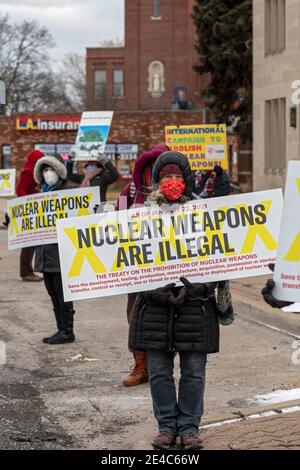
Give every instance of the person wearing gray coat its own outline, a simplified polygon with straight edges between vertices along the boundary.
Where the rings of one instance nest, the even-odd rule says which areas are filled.
[[[58,243],[43,245],[35,247],[35,271],[43,273],[45,286],[48,293],[51,299],[58,332],[49,337],[43,338],[43,342],[49,344],[60,344],[73,342],[75,339],[73,328],[73,318],[75,313],[72,302],[65,302],[64,299],[58,248]],[[53,156],[45,156],[38,160],[34,169],[34,178],[38,185],[40,192],[44,192],[71,189],[75,187],[67,181],[67,169],[63,161],[59,155]]]

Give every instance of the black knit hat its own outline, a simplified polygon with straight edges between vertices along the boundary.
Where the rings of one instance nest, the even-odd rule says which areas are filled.
[[[178,152],[169,151],[161,154],[156,161],[153,168],[152,177],[152,185],[158,185],[160,178],[160,174],[163,167],[170,164],[174,164],[179,166],[182,170],[186,186],[185,193],[186,196],[191,197],[193,189],[193,177],[189,162],[186,156]]]

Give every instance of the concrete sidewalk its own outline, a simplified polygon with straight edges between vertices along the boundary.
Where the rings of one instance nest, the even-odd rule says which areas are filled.
[[[248,420],[244,420],[235,424],[227,425],[203,431],[203,442],[205,450],[300,450],[300,411],[292,413],[284,414],[279,414],[275,416],[258,419]]]
[[[243,417],[237,419],[235,423],[231,416],[227,422],[224,416],[222,422],[206,425],[202,431],[204,450],[300,450],[300,401],[293,403],[286,403],[289,407],[285,410],[279,409],[272,405],[269,411],[259,409],[257,414],[252,414],[251,417],[245,416],[241,410],[238,414]],[[283,312],[280,310],[269,307],[262,298],[261,291],[267,279],[272,277],[271,271],[269,276],[263,276],[236,280],[231,282],[231,289],[236,313],[251,322],[258,324],[262,327],[275,331],[282,332],[300,339],[300,314]],[[259,412],[266,416],[259,418]]]

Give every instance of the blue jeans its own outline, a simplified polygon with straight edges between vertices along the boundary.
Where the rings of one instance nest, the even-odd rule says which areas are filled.
[[[178,393],[178,401],[176,395],[176,388],[173,375],[174,367],[174,354],[165,351],[155,350],[146,351],[150,381],[150,386],[153,404],[153,411],[159,427],[160,432],[171,432],[172,434],[181,436],[190,432],[197,433],[203,413],[203,403],[205,384],[205,374],[207,355],[196,351],[187,351],[179,353],[181,374]]]

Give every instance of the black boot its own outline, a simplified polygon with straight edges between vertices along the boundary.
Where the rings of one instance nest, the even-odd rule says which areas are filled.
[[[72,309],[70,309],[63,312],[63,320],[61,330],[56,334],[52,337],[48,339],[48,344],[58,344],[71,343],[75,341],[75,336],[73,330],[73,319],[75,311]]]
[[[42,341],[47,344],[48,342],[49,344],[49,340],[52,340],[57,337],[57,336],[60,332],[62,329],[62,323],[61,314],[58,310],[57,312],[54,308],[54,313],[56,321],[58,331],[52,335],[53,336],[43,338],[43,340]]]

